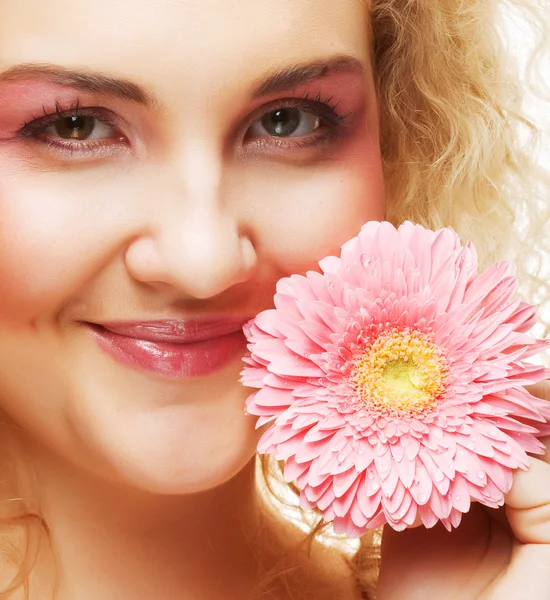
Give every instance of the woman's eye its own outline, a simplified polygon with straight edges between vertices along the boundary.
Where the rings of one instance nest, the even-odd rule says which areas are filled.
[[[42,135],[49,137],[55,137],[70,141],[80,141],[110,139],[114,138],[115,134],[112,126],[93,116],[81,115],[74,114],[72,115],[59,117],[56,121],[42,130]]]
[[[99,158],[101,153],[110,152],[116,147],[128,145],[127,139],[121,131],[116,116],[106,109],[97,107],[77,108],[64,111],[57,106],[55,113],[49,114],[44,110],[45,115],[34,119],[23,126],[18,133],[21,137],[44,147],[49,151],[53,151],[69,153],[71,158]]]
[[[299,137],[311,135],[316,130],[320,128],[322,119],[317,115],[309,111],[295,107],[290,107],[286,108],[281,108],[268,112],[252,125],[247,134],[252,137],[263,137],[268,136],[281,138],[290,137]]]

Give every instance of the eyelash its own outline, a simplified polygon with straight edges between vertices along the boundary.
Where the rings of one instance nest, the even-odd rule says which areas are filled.
[[[101,153],[106,147],[128,142],[125,135],[120,132],[120,121],[108,110],[96,107],[81,108],[78,101],[64,110],[58,101],[55,105],[55,112],[49,112],[44,105],[42,115],[33,117],[20,128],[18,135],[23,138],[30,139],[55,151],[72,155]],[[320,92],[312,99],[309,92],[300,98],[281,99],[262,106],[247,125],[243,138],[247,140],[247,133],[251,127],[265,116],[273,112],[287,108],[296,108],[312,114],[321,119],[322,125],[312,134],[297,138],[271,136],[253,137],[249,143],[262,146],[277,146],[279,150],[302,149],[329,144],[339,137],[352,113],[339,113],[338,108],[339,102],[333,102],[333,96],[323,98]],[[45,130],[60,120],[69,117],[82,117],[93,118],[113,129],[115,133],[111,139],[71,141],[52,140],[42,136]]]
[[[66,109],[62,108],[59,102],[55,102],[55,112],[49,112],[43,105],[43,116],[34,116],[20,128],[18,135],[23,138],[30,139],[56,151],[76,155],[80,153],[91,153],[99,151],[107,146],[127,141],[125,136],[121,133],[114,136],[109,140],[86,141],[86,140],[73,142],[69,141],[54,141],[41,136],[46,129],[62,119],[70,117],[84,117],[93,118],[110,127],[116,132],[120,130],[120,122],[108,110],[97,107],[81,108],[78,101]]]

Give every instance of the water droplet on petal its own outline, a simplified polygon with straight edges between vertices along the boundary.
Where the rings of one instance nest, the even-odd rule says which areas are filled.
[[[427,500],[427,496],[424,494],[420,494],[418,497],[418,502],[421,504],[425,503]]]
[[[459,502],[461,500],[461,496],[460,495],[456,495],[458,496],[455,496],[455,501]]]
[[[473,442],[469,442],[466,447],[470,450],[473,451],[476,449],[476,444],[472,441]]]
[[[341,463],[345,460],[346,456],[345,454],[341,453],[340,452],[337,456],[338,463],[339,462]]]
[[[444,475],[442,471],[436,471],[433,478],[435,482],[440,482],[444,480]]]
[[[373,473],[369,471],[367,476],[368,478],[368,479],[372,480],[374,478],[374,474]]]
[[[477,475],[479,479],[485,479],[485,473],[481,470],[477,472]]]
[[[376,482],[373,482],[371,485],[371,490],[374,491],[378,491],[380,489],[380,485]]]

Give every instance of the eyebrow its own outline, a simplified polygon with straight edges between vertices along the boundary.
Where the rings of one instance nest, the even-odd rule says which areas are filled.
[[[76,71],[63,67],[47,64],[25,63],[11,67],[0,73],[0,83],[32,78],[40,78],[61,86],[74,88],[82,91],[109,96],[148,106],[155,104],[154,98],[138,85],[127,80],[117,78],[93,71]]]
[[[126,79],[121,79],[93,71],[80,71],[49,64],[23,63],[9,68],[0,73],[0,83],[16,81],[31,78],[41,78],[60,86],[73,88],[86,92],[109,96],[147,106],[153,106],[158,104],[153,95],[140,86]],[[251,97],[255,99],[285,91],[301,85],[339,73],[355,73],[365,75],[365,66],[358,58],[347,55],[337,55],[279,69],[263,78],[255,87]]]
[[[253,94],[253,98],[257,98],[289,90],[298,86],[339,73],[353,73],[365,75],[365,67],[362,61],[355,57],[347,55],[338,55],[330,58],[315,60],[315,61],[283,68],[269,75],[258,84]]]

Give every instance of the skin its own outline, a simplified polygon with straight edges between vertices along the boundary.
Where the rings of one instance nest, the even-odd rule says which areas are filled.
[[[249,392],[238,383],[241,353],[222,370],[203,378],[175,381],[127,368],[105,355],[81,323],[230,316],[248,318],[271,306],[275,283],[281,276],[314,268],[321,257],[333,253],[367,220],[385,217],[376,102],[370,66],[365,7],[353,0],[336,5],[330,0],[204,1],[100,0],[75,7],[71,0],[6,0],[0,4],[0,287],[0,394],[4,419],[35,468],[42,513],[51,533],[51,548],[44,548],[33,576],[33,597],[42,598],[51,587],[52,553],[56,554],[61,578],[58,599],[223,598],[287,597],[286,587],[320,598],[355,597],[355,586],[342,562],[329,561],[320,549],[310,558],[295,548],[304,536],[268,514],[256,495],[252,460],[260,433],[254,430],[255,419],[244,415],[244,401]],[[51,82],[53,68],[99,73],[141,87],[146,104]],[[258,94],[259,84],[278,71],[313,62],[323,65],[345,54],[348,67],[280,90]],[[63,139],[52,120],[35,120],[56,113],[56,109],[92,119],[92,136],[83,140]],[[276,137],[261,126],[261,117],[289,104],[299,111],[300,128],[289,137]],[[23,62],[53,65],[48,73],[13,71]],[[290,557],[278,567],[289,572],[255,588],[286,554]],[[314,100],[322,116],[315,129]]]
[[[239,386],[240,356],[219,372],[205,378],[176,382],[123,367],[102,353],[80,322],[238,315],[246,318],[270,306],[276,280],[286,274],[306,271],[356,233],[363,222],[385,217],[376,102],[368,51],[366,6],[356,0],[155,0],[98,0],[75,7],[69,0],[4,0],[0,6],[0,347],[0,397],[8,439],[17,441],[35,469],[42,512],[50,531],[50,546],[43,546],[32,579],[31,600],[50,596],[54,553],[61,575],[56,598],[61,600],[171,598],[289,598],[289,588],[297,598],[358,598],[350,575],[336,556],[316,548],[310,558],[300,548],[301,534],[265,510],[256,494],[252,460],[259,434],[242,410],[248,391]],[[419,529],[385,538],[380,598],[518,598],[525,591],[525,577],[538,587],[529,598],[546,598],[549,528],[548,465],[539,460],[528,473],[520,473],[508,500],[509,526],[496,538],[489,513],[474,510],[459,531],[449,535]],[[51,74],[29,74],[2,81],[2,74],[24,62],[98,72],[140,86],[150,99],[146,104],[50,83]],[[319,128],[283,141],[257,127],[261,116],[293,101],[306,125],[312,123],[309,100],[318,96],[347,115],[336,136],[325,109]],[[53,126],[21,128],[57,108],[61,111],[97,107],[115,126],[96,124],[93,145],[60,149]],[[364,72],[345,70],[259,97],[257,84],[275,72],[312,61],[329,62],[334,55],[354,57]],[[263,584],[274,565],[282,572]]]

